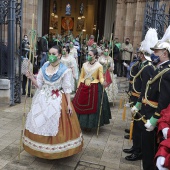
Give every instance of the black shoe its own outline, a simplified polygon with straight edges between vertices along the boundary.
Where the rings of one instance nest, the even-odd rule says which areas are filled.
[[[26,95],[27,94],[23,92],[22,95]]]
[[[125,135],[124,137],[125,139],[129,139],[130,137],[130,135]]]
[[[133,147],[129,148],[131,149],[123,149],[123,152],[128,153],[133,153],[135,151]]]
[[[136,154],[132,153],[131,155],[125,157],[126,160],[128,161],[132,161],[141,160],[142,158],[142,154],[140,153],[141,154]]]
[[[27,97],[31,97],[32,99],[33,95],[31,94],[32,95],[28,94],[27,94]]]
[[[126,134],[127,133],[130,133],[130,129],[125,129]]]

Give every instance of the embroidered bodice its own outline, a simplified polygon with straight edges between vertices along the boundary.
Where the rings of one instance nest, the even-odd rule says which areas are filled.
[[[41,89],[41,93],[43,93],[48,97],[52,96],[52,91],[61,90],[61,89],[66,93],[71,93],[71,89],[70,76],[70,70],[68,69],[64,70],[64,71],[59,77],[59,78],[54,81],[48,81],[54,76],[50,74],[49,74],[47,70],[47,66],[45,70],[43,73],[42,68],[40,70],[37,77],[37,82],[38,86],[40,91]],[[54,74],[57,74],[60,68],[58,68],[55,72]],[[49,78],[49,80],[46,79],[45,76]]]
[[[102,83],[104,82],[103,75],[103,69],[102,65],[98,62],[97,61],[92,65],[88,62],[84,63],[82,67],[80,76],[79,80],[79,84],[78,84],[79,86],[80,82],[83,82],[84,84],[85,79],[91,79],[91,83],[100,83],[98,82]]]
[[[76,59],[70,56],[69,57],[65,58],[67,57],[62,57],[61,60],[61,62],[69,68],[73,68],[74,66],[74,61],[72,61]]]
[[[70,56],[76,58],[78,57],[77,50],[77,49],[73,47],[74,48],[70,49],[69,57]]]

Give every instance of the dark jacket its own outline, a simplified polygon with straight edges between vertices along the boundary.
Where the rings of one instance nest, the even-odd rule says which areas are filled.
[[[141,113],[145,114],[147,119],[149,119],[153,116],[154,118],[159,119],[160,118],[160,114],[163,109],[167,108],[170,102],[170,69],[162,75],[159,77],[158,74],[162,71],[168,68],[170,68],[170,61],[167,62],[160,66],[160,68],[156,69],[155,75],[153,76],[153,80],[156,76],[160,78],[156,79],[153,83],[148,86],[148,90],[146,96],[147,94],[147,99],[154,102],[157,102],[158,104],[157,108],[153,108],[153,107],[147,104],[143,104],[142,107]]]
[[[29,47],[27,47],[31,44],[29,42],[23,39],[22,42],[22,56],[25,57],[26,57],[26,54],[28,58]]]
[[[48,50],[48,42],[46,38],[45,37],[41,37],[39,40],[38,47],[39,51],[42,52],[47,52]]]

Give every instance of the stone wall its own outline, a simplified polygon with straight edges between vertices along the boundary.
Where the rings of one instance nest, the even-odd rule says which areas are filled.
[[[134,52],[136,52],[136,48],[140,46],[140,42],[142,41],[142,36],[144,17],[144,13],[146,2],[146,0],[117,0],[116,9],[116,14],[115,18],[116,20],[114,33],[114,37],[118,37],[120,41],[120,42],[124,42],[125,38],[128,37],[130,38],[131,43],[132,43],[134,48]],[[164,3],[166,3],[166,12],[168,15],[169,11],[170,1],[166,0],[161,0],[160,2],[160,6]]]
[[[32,17],[34,13],[35,19],[34,29],[37,30],[37,24],[38,26],[37,19],[37,14],[38,10],[37,12],[38,6],[38,0],[27,0],[29,1],[24,0],[23,3],[23,35],[25,34],[29,34],[29,32],[30,32],[32,28],[31,29],[32,25]]]
[[[130,38],[130,42],[133,44],[134,48],[134,52],[136,51],[136,47],[140,45],[142,35],[143,23],[144,13],[145,3],[144,1],[130,0],[118,0],[117,2],[116,21],[114,36],[119,38],[120,42],[124,42],[125,38],[129,37]]]
[[[6,79],[0,79],[0,102],[3,103],[8,103],[9,105],[10,101],[10,80]]]

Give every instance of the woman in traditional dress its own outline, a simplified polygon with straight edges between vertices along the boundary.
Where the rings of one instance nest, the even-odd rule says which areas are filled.
[[[114,106],[114,100],[115,100],[118,93],[118,89],[115,76],[113,73],[114,68],[114,64],[113,59],[109,56],[109,52],[108,48],[105,48],[102,56],[100,57],[99,58],[99,62],[103,67],[104,76],[105,82],[105,89],[106,91],[108,96],[109,102],[112,102]]]
[[[32,81],[34,85],[38,88],[34,96],[32,103],[31,109],[27,116],[25,128],[23,138],[23,145],[25,150],[29,153],[33,155],[41,158],[52,159],[57,159],[70,156],[79,152],[82,150],[83,142],[82,135],[77,117],[77,116],[70,100],[71,87],[70,78],[70,71],[65,65],[60,62],[61,50],[58,46],[53,46],[49,51],[49,58],[47,62],[42,66],[39,72],[36,81],[29,71],[26,75]]]
[[[76,86],[78,79],[78,69],[77,64],[75,58],[69,55],[70,49],[67,47],[63,47],[62,51],[62,55],[61,62],[68,67],[71,71],[71,88],[73,92],[74,92],[77,87]]]
[[[110,123],[109,119],[111,119],[111,113],[107,95],[102,85],[104,81],[103,76],[103,68],[101,64],[96,60],[97,55],[97,51],[98,50],[94,49],[88,52],[88,60],[87,62],[83,64],[79,80],[78,87],[76,94],[73,100],[73,104],[75,109],[77,113],[80,124],[81,127],[85,129],[97,128],[98,126],[99,118],[100,120],[100,126],[103,126],[104,124],[108,124]],[[100,108],[102,104],[102,110],[100,116]],[[102,94],[103,96],[103,102],[102,99]]]
[[[69,45],[70,51],[69,55],[76,59],[76,62],[78,66],[78,54],[77,50],[74,46],[73,42],[71,41]]]

